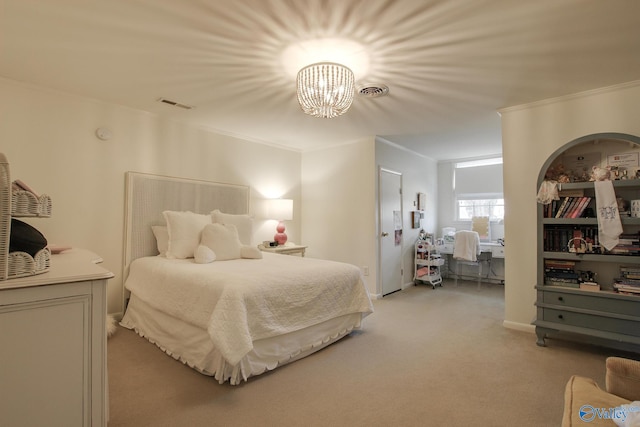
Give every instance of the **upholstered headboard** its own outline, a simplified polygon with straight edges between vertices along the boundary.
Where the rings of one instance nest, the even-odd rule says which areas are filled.
[[[151,228],[152,225],[165,225],[162,212],[166,210],[181,211],[189,211],[197,213],[209,213],[215,209],[232,214],[249,214],[250,187],[246,186],[156,175],[134,172],[126,172],[125,226],[123,272],[123,281],[127,278],[130,263],[140,257],[157,255],[156,241]]]

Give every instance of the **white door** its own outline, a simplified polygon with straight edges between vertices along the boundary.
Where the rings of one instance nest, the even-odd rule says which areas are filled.
[[[379,175],[379,219],[380,277],[383,296],[401,290],[402,280],[402,227],[402,174],[381,168]]]

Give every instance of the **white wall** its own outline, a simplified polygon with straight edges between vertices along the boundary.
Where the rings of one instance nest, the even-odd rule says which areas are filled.
[[[369,275],[363,277],[368,290],[371,294],[375,293],[376,276],[375,271],[376,260],[375,253],[375,228],[374,215],[375,209],[374,182],[375,178],[374,155],[374,138],[366,139],[322,150],[311,151],[302,154],[302,243],[309,246],[307,256],[351,263],[360,267],[369,267]]]
[[[287,233],[292,241],[300,241],[301,185],[301,154],[271,147],[160,119],[152,114],[93,100],[24,85],[10,80],[0,79],[0,149],[9,159],[12,179],[20,178],[38,191],[52,196],[52,218],[24,220],[40,230],[51,243],[67,244],[92,250],[104,258],[103,266],[117,275],[108,284],[108,311],[114,313],[122,311],[121,300],[124,203],[124,175],[127,170],[247,185],[251,186],[252,205],[264,195],[276,195],[294,199],[294,221],[287,221]],[[277,224],[273,221],[256,220],[255,243],[271,239]],[[97,127],[109,127],[114,137],[108,141],[97,140],[94,133]]]
[[[417,193],[426,193],[426,207],[424,211],[424,218],[421,223],[422,227],[426,232],[436,234],[437,216],[438,186],[437,161],[403,149],[380,138],[376,138],[375,159],[376,166],[402,173],[403,195],[403,231],[402,254],[404,275],[403,280],[403,287],[413,284],[414,266],[414,245],[419,233],[420,229],[412,229],[411,211],[417,210]],[[378,178],[376,169],[376,204],[375,209],[377,213],[377,188]],[[381,294],[381,284],[378,284],[377,294]],[[378,241],[376,236],[376,246]]]
[[[536,258],[537,254],[536,241],[537,226],[536,209],[537,178],[543,165],[549,156],[565,144],[583,136],[600,133],[614,132],[640,136],[640,121],[637,116],[640,109],[640,81],[593,91],[570,96],[502,110],[502,127],[504,170],[506,259],[505,310],[505,326],[527,329],[535,316]]]

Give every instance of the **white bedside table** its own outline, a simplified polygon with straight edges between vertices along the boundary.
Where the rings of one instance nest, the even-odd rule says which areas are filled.
[[[287,255],[291,255],[300,254],[303,258],[305,255],[305,251],[308,246],[303,246],[292,244],[291,245],[287,244],[280,246],[268,247],[261,244],[257,246],[261,251]]]

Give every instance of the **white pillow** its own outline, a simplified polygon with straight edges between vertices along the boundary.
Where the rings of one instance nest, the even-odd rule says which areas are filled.
[[[199,245],[196,250],[194,254],[195,263],[202,264],[210,263],[216,260],[216,254],[208,247],[203,245]]]
[[[243,245],[241,248],[241,257],[247,259],[259,259],[263,258],[262,252],[256,247],[247,245]]]
[[[157,248],[160,256],[165,256],[168,249],[168,245],[169,239],[167,228],[166,226],[154,225],[156,226],[152,226],[152,230],[155,237],[156,238]]]
[[[241,243],[245,245],[250,245],[253,235],[253,219],[251,216],[244,214],[226,214],[217,209],[211,212],[212,223],[230,224],[235,225]]]
[[[215,223],[206,225],[202,231],[201,244],[211,249],[216,254],[216,260],[222,261],[227,260],[237,259],[241,258],[241,252],[242,244],[239,239],[236,227],[231,224],[224,224]]]
[[[184,259],[193,257],[196,249],[200,243],[200,238],[201,232],[205,225],[211,224],[211,217],[208,215],[199,214],[188,211],[183,212],[175,211],[164,211],[163,214],[166,221],[169,240],[166,256],[170,258]]]

